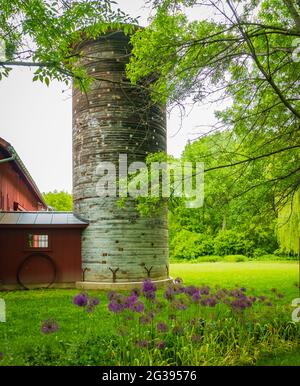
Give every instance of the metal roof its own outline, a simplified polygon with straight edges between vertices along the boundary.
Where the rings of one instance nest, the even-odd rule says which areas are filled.
[[[72,212],[57,212],[39,211],[34,212],[0,212],[0,226],[3,225],[49,225],[53,226],[58,225],[88,225],[88,221],[83,220]]]

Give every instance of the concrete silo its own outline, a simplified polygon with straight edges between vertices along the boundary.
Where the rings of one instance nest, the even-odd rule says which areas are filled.
[[[148,91],[143,87],[133,87],[125,76],[125,67],[129,60],[131,48],[129,42],[130,38],[121,31],[112,31],[94,40],[83,41],[77,48],[83,54],[80,60],[90,74],[96,79],[87,93],[83,93],[78,89],[73,89],[73,186],[74,212],[89,221],[90,225],[83,231],[82,242],[83,281],[77,284],[84,288],[128,287],[147,278],[164,282],[169,278],[167,211],[155,217],[145,218],[140,216],[131,201],[122,209],[117,203],[119,197],[100,197],[96,188],[99,177],[96,173],[99,163],[109,161],[118,166],[119,154],[127,154],[128,165],[135,161],[145,161],[148,152],[166,151],[166,120],[164,108],[151,102]]]

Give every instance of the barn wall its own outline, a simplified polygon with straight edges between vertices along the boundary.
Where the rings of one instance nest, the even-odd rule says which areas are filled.
[[[7,162],[0,165],[0,210],[10,211],[14,211],[14,202],[17,202],[23,210],[31,211],[43,209],[39,205],[36,197],[28,186],[18,173],[14,169],[11,162]]]
[[[49,250],[41,251],[51,257],[55,263],[57,268],[57,274],[56,283],[72,283],[81,279],[82,275],[81,266],[81,229],[34,229],[30,228],[22,229],[6,229],[0,228],[0,282],[3,284],[13,284],[17,283],[16,277],[16,273],[22,261],[32,252],[39,252],[36,250],[29,250],[26,246],[27,233],[44,234],[49,234],[50,247]],[[35,283],[43,282],[44,273],[40,270],[40,274],[35,277]],[[39,266],[43,271],[43,263]],[[39,270],[37,265],[35,270]]]
[[[164,279],[168,277],[168,236],[167,211],[155,217],[149,218],[141,218],[135,208],[134,203],[130,202],[124,209],[117,205],[118,197],[98,197],[96,189],[98,180],[97,167],[102,161],[111,161],[118,167],[119,154],[127,154],[129,164],[134,161],[145,161],[148,152],[166,151],[166,123],[165,108],[152,102],[146,89],[132,86],[126,78],[125,67],[129,60],[130,49],[129,37],[118,31],[93,41],[84,42],[77,49],[85,54],[80,63],[85,66],[88,74],[99,79],[94,82],[89,93],[81,93],[77,88],[73,92],[73,211],[89,221],[89,226],[84,230],[82,245],[83,268],[87,268],[86,281],[111,282],[141,281],[148,276],[147,269],[152,279]],[[116,272],[115,279],[112,271]]]

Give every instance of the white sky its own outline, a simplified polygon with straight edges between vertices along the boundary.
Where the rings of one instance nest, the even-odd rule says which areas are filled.
[[[12,144],[26,166],[41,191],[46,192],[54,189],[72,191],[72,131],[71,108],[71,93],[64,84],[53,82],[48,87],[38,82],[32,82],[32,76],[33,70],[23,68],[13,69],[8,79],[0,81],[0,136]],[[179,130],[181,122],[178,111],[173,110],[168,119],[168,153],[179,157],[189,138],[195,138],[195,132],[200,132],[198,125],[209,125],[215,122],[212,106],[196,106],[183,120],[182,128]],[[144,0],[119,0],[119,7],[133,17],[141,16],[140,25],[146,25],[149,14],[149,9],[144,8]],[[203,15],[196,15],[201,18]]]

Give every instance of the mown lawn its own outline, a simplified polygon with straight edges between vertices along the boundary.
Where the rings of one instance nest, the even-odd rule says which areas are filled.
[[[98,296],[101,302],[93,313],[88,313],[71,303],[77,290],[43,290],[4,292],[0,295],[5,299],[7,308],[7,323],[0,323],[0,350],[3,354],[2,365],[81,365],[156,364],[169,365],[173,364],[216,365],[300,365],[299,336],[299,323],[291,323],[292,299],[299,297],[297,285],[298,275],[298,265],[294,263],[243,262],[235,263],[172,264],[170,275],[182,277],[185,285],[208,285],[212,288],[219,287],[231,289],[244,286],[248,294],[255,296],[263,295],[273,303],[269,306],[256,302],[252,308],[236,315],[224,303],[212,308],[191,304],[188,309],[177,317],[176,326],[181,325],[185,332],[180,336],[175,336],[170,333],[158,337],[165,339],[166,349],[134,347],[137,334],[141,334],[140,326],[134,327],[137,321],[129,321],[128,327],[121,316],[117,316],[107,310],[107,294],[100,291],[90,291],[89,296]],[[191,344],[188,338],[191,331],[185,327],[195,315],[205,320],[205,327],[201,341]],[[54,319],[59,326],[58,332],[46,335],[41,333],[41,323],[48,319]],[[172,325],[168,320],[169,306],[166,301],[165,309],[157,313],[157,321],[163,320]],[[143,336],[153,335],[153,330],[145,331]]]

